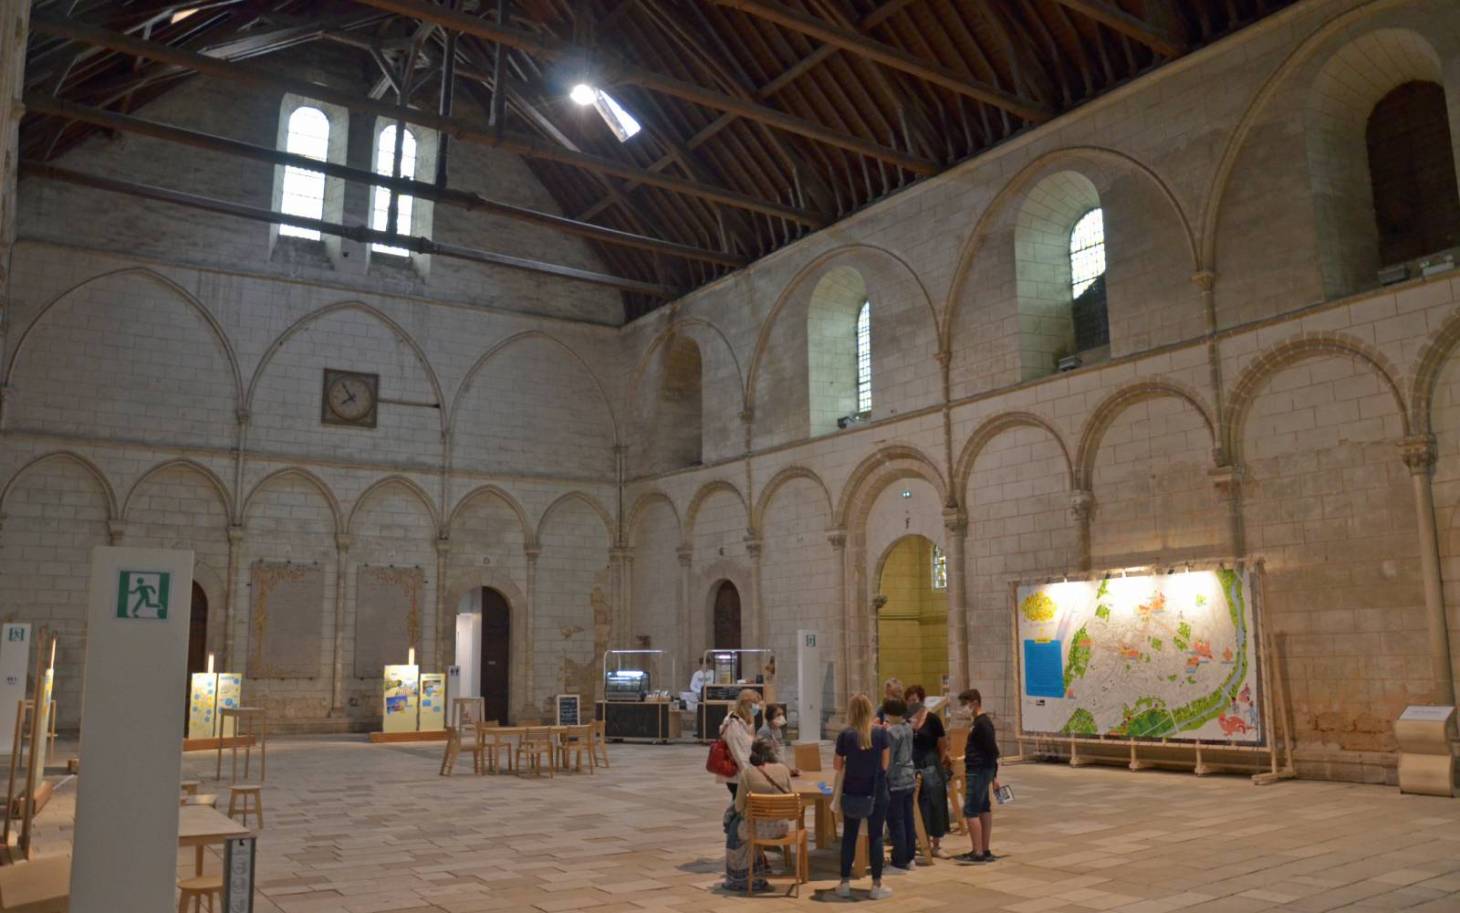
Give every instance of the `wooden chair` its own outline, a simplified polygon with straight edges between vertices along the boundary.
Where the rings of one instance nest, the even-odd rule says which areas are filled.
[[[551,729],[531,727],[524,730],[516,749],[515,758],[518,773],[523,773],[523,758],[527,759],[527,768],[540,776],[545,766],[550,777],[555,776],[555,767],[556,747]]]
[[[925,865],[932,865],[934,861],[930,840],[928,836],[919,801],[922,787],[922,776],[917,776],[912,805],[912,811],[914,819],[917,845],[922,857],[920,864]]]
[[[822,772],[822,761],[820,744],[816,742],[803,742],[793,744],[793,756],[795,768],[803,772]]]
[[[748,835],[749,865],[746,892],[751,893],[755,880],[755,869],[758,846],[780,846],[784,855],[793,847],[797,850],[794,880],[799,897],[799,885],[809,881],[809,840],[804,819],[804,808],[796,795],[759,794],[751,792],[746,801],[746,818]],[[794,822],[793,826],[785,836],[777,838],[761,837],[757,835],[757,823],[763,821],[783,821]]]
[[[214,901],[216,896],[221,904],[222,874],[203,875],[178,881],[180,895],[178,913],[187,913],[188,903],[192,900],[194,913],[201,913],[203,899],[208,900],[207,908],[210,912],[216,909]]]
[[[261,793],[261,785],[235,785],[228,786],[230,793],[228,811],[228,817],[233,818],[236,813],[241,813],[242,822],[246,827],[251,809],[258,821],[257,828],[262,828],[264,824],[264,814]]]
[[[586,753],[589,758],[588,772],[593,773],[594,766],[592,762],[592,724],[568,727],[560,736],[558,743],[559,758],[562,769],[566,771],[570,769],[581,772],[583,768],[583,760]],[[574,764],[571,769],[568,764],[570,753],[574,758]]]
[[[607,754],[606,724],[604,720],[595,720],[592,724],[591,753],[592,763],[596,766],[600,765],[606,768],[610,766]]]
[[[449,725],[446,728],[447,737],[443,757],[439,771],[439,776],[450,776],[453,771],[455,763],[459,755],[461,746],[461,735],[457,727]]]

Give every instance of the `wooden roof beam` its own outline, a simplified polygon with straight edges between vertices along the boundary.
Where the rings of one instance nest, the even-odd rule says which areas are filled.
[[[355,94],[305,80],[285,77],[257,65],[229,63],[190,51],[44,16],[32,17],[31,29],[35,32],[106,47],[118,52],[180,66],[242,85],[265,86],[275,90],[304,95],[364,113],[404,121],[443,132],[458,140],[497,148],[526,157],[557,162],[585,170],[634,180],[673,192],[701,198],[816,227],[824,225],[826,220],[817,214],[688,179],[653,172],[625,162],[548,145],[534,138],[474,126],[462,120],[364,98]]]
[[[1157,53],[1172,59],[1182,56],[1188,49],[1185,41],[1168,30],[1127,12],[1104,0],[1053,0],[1061,5],[1147,46]]]
[[[937,63],[867,38],[855,31],[838,26],[769,0],[711,0],[718,4],[739,10],[906,73],[955,93],[1007,111],[1030,123],[1042,123],[1055,115],[1051,109],[1028,98],[973,79]]]
[[[555,60],[592,60],[600,64],[614,81],[627,83],[719,111],[731,112],[785,131],[890,163],[922,175],[931,175],[940,169],[934,162],[800,118],[761,104],[640,67],[601,50],[587,48],[544,35],[540,35],[418,0],[356,0],[365,5],[435,23],[449,29],[513,47],[538,57]]]

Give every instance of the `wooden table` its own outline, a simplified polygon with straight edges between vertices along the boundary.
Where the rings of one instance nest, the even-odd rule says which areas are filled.
[[[798,776],[791,779],[793,792],[801,799],[803,809],[808,806],[814,806],[815,810],[814,841],[817,849],[827,849],[837,845],[835,819],[831,807],[832,795],[822,792],[818,785],[825,778],[812,776]],[[828,786],[832,786],[832,781],[826,781]]]
[[[206,846],[224,843],[228,839],[251,835],[253,831],[211,807],[202,805],[187,805],[179,808],[179,847],[196,847],[195,875],[202,875]]]
[[[557,759],[557,746],[566,732],[573,727],[552,725],[540,726],[484,726],[479,730],[485,740],[493,742],[499,746],[510,750],[512,747],[508,740],[515,736],[520,740],[529,731],[546,731],[550,733],[555,744],[552,762],[556,767]],[[509,767],[515,766],[509,763]]]

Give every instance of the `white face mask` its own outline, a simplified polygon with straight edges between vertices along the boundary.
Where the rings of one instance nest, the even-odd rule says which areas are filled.
[[[772,725],[777,728],[783,727],[785,724],[785,719],[781,717],[778,717],[772,720]]]

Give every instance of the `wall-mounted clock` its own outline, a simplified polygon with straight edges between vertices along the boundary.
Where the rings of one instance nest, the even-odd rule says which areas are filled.
[[[325,424],[369,428],[375,428],[377,423],[379,375],[375,374],[328,369],[324,369],[321,421]]]

